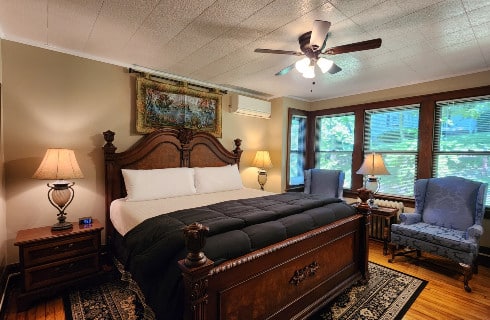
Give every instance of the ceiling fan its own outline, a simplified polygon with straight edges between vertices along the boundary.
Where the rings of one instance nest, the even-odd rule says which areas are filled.
[[[298,40],[300,46],[301,52],[295,51],[264,49],[255,49],[254,52],[291,55],[300,56],[307,56],[293,64],[285,67],[274,75],[285,75],[295,67],[298,71],[302,73],[305,78],[315,78],[315,65],[317,65],[323,73],[329,72],[331,75],[343,70],[331,60],[325,58],[325,56],[379,48],[382,41],[380,38],[338,46],[330,48],[326,48],[326,44],[328,36],[328,32],[331,25],[330,21],[315,20],[313,26],[313,30],[305,33],[300,36]]]

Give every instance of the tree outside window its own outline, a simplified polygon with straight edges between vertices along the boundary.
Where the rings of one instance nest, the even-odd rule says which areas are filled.
[[[304,168],[306,149],[306,134],[305,130],[306,126],[306,116],[294,115],[291,117],[290,130],[289,162],[289,186],[304,184]]]
[[[376,109],[366,111],[365,117],[365,131],[364,152],[365,154],[374,152],[382,154],[387,168],[390,173],[390,175],[380,177],[380,188],[379,192],[384,194],[404,196],[413,196],[413,187],[417,170],[418,145],[419,105],[411,105],[392,108]]]
[[[341,170],[345,172],[344,188],[351,188],[352,158],[352,154],[354,147],[354,140],[355,118],[354,113],[349,114],[323,116],[316,117],[315,165],[316,168],[325,169]]]
[[[454,175],[490,184],[490,171],[489,167],[490,155],[490,97],[479,97],[467,100],[457,100],[437,102],[436,113],[436,121],[433,175],[439,177]],[[490,195],[487,194],[486,204],[490,204]]]

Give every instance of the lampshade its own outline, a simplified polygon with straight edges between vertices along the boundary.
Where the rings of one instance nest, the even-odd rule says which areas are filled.
[[[305,58],[298,60],[295,64],[296,69],[301,73],[303,74],[307,69],[310,64],[310,59],[306,57]]]
[[[268,168],[272,168],[272,163],[270,159],[270,156],[268,151],[257,151],[257,152],[254,159],[252,163],[252,166],[259,168],[263,170],[267,169]]]
[[[381,154],[372,153],[366,155],[364,161],[361,166],[360,169],[356,172],[357,174],[370,175],[388,175],[390,174],[387,169],[384,163],[384,161]]]
[[[304,73],[303,71],[303,76],[304,78],[308,78],[310,79],[315,77],[315,73],[314,70],[315,66],[314,65],[310,65],[309,67],[308,65]]]
[[[333,65],[333,61],[322,57],[318,59],[317,64],[318,65],[322,72],[322,73],[326,73],[332,66]]]
[[[58,180],[75,179],[84,178],[77,161],[73,150],[65,149],[48,149],[40,165],[32,177],[36,179],[51,180]]]

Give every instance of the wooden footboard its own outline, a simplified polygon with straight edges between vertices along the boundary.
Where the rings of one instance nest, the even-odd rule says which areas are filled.
[[[368,266],[367,227],[370,219],[367,214],[358,214],[262,249],[214,267],[212,261],[207,260],[199,247],[204,245],[203,238],[206,231],[195,225],[185,232],[188,245],[191,250],[187,258],[179,262],[185,282],[185,295],[186,305],[183,318],[187,320],[220,319],[304,319],[320,308],[358,280],[368,280]]]

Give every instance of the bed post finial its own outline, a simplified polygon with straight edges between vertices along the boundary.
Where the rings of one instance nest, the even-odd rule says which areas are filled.
[[[103,133],[104,139],[106,142],[107,143],[103,146],[104,152],[106,155],[109,154],[114,154],[117,148],[114,146],[112,142],[114,141],[115,132],[111,131],[112,130],[108,130],[104,132]]]
[[[188,252],[184,262],[187,267],[197,267],[202,265],[206,263],[207,258],[202,251],[206,241],[206,235],[210,228],[196,222],[188,226],[183,229],[184,233],[185,241]]]
[[[238,165],[239,164],[242,152],[244,151],[240,148],[242,141],[242,140],[238,138],[234,140],[235,148],[233,151],[236,157],[236,161]]]
[[[213,267],[213,262],[206,257],[202,251],[205,244],[205,238],[206,234],[209,230],[209,228],[198,223],[193,223],[183,229],[185,238],[186,246],[189,252],[186,258],[178,262],[180,269],[181,269],[184,282],[184,289],[185,293],[184,298],[184,320],[206,320],[208,297],[207,293],[209,272]]]
[[[179,127],[178,132],[178,138],[182,145],[188,145],[192,139],[194,134],[194,132],[190,129],[183,127]]]

